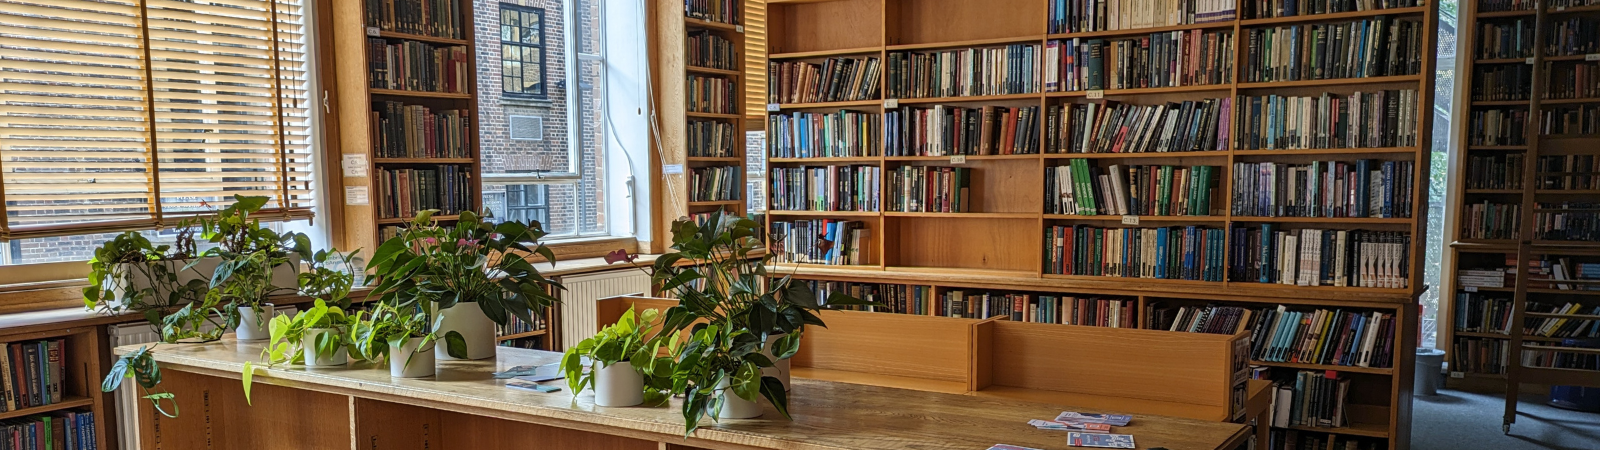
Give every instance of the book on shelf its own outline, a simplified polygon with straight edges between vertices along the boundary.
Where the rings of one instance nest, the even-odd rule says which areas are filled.
[[[1545,99],[1593,99],[1600,98],[1600,62],[1559,63],[1547,61],[1545,65],[1545,72],[1548,76],[1548,83],[1545,94]],[[1518,67],[1527,68],[1526,64]],[[1526,92],[1522,96],[1526,98]]]
[[[456,0],[365,0],[365,25],[387,31],[426,36],[459,39],[464,37],[465,31],[461,24],[463,16],[460,3]],[[502,12],[503,17],[516,12]]]
[[[932,107],[904,107],[888,111],[884,115],[887,139],[884,152],[889,156],[1007,155],[1039,153],[1039,127],[1041,119],[1038,106],[1010,107],[988,105],[968,108],[936,105]]]
[[[1083,225],[1070,226],[1058,225],[1045,228],[1045,273],[1051,274],[1180,280],[1221,281],[1225,259],[1224,231],[1217,228],[1198,226],[1180,226],[1153,228],[1106,228]]]
[[[802,61],[791,61],[773,62],[769,64],[768,95],[770,103],[813,103],[858,101],[878,99],[882,65],[878,57],[857,58],[832,57],[819,64]]]
[[[1523,180],[1526,157],[1525,153],[1504,153],[1502,154],[1480,155],[1469,154],[1467,164],[1466,189],[1519,190],[1523,188]]]
[[[738,130],[736,125],[726,121],[693,119],[689,119],[687,123],[687,157],[734,157],[738,155],[735,151],[736,145],[742,145],[745,137]]]
[[[738,83],[728,79],[717,76],[688,75],[686,80],[685,96],[687,112],[721,114],[738,114],[738,104],[743,101],[742,93],[738,91]]]
[[[1600,263],[1573,262],[1569,257],[1546,257],[1539,259],[1530,259],[1525,266],[1529,279],[1529,287],[1537,289],[1576,290],[1600,290]],[[1515,255],[1507,253],[1506,262],[1508,266],[1515,266]]]
[[[730,40],[709,30],[689,30],[686,45],[686,64],[690,66],[723,70],[741,70],[744,61],[739,55],[737,46]]]
[[[499,341],[497,345],[501,347],[526,349],[537,350],[547,350],[545,343],[549,336],[532,336],[532,337]]]
[[[1347,399],[1350,387],[1350,380],[1331,371],[1293,371],[1274,377],[1274,394],[1271,407],[1271,426],[1281,428],[1293,427],[1332,428],[1349,426]]]
[[[498,336],[507,336],[532,332],[547,329],[547,321],[543,314],[536,310],[531,316],[534,322],[528,322],[514,316],[508,318],[507,323],[503,325],[498,325]]]
[[[1533,239],[1539,240],[1600,242],[1600,203],[1590,202],[1564,202],[1560,203],[1540,203],[1536,205]]]
[[[376,110],[371,112],[372,138],[377,158],[470,158],[470,142],[471,130],[469,122],[472,115],[469,110],[436,110],[420,105],[407,105],[401,102],[386,101],[376,105]]]
[[[713,167],[696,168],[691,171],[691,176],[689,181],[690,201],[694,202],[709,201],[728,201],[739,200],[745,188],[743,177],[744,168],[740,166],[711,166]]]
[[[957,167],[902,166],[889,171],[890,175],[887,180],[888,210],[900,212],[935,212],[948,213],[971,212],[970,196],[972,169]]]
[[[441,165],[428,169],[392,168],[379,168],[373,179],[377,193],[375,200],[378,217],[382,219],[414,217],[418,212],[425,210],[439,210],[438,215],[454,215],[473,208],[474,186],[470,167],[458,165]]]
[[[1532,67],[1524,64],[1493,64],[1475,66],[1472,80],[1471,97],[1473,101],[1526,101],[1530,99],[1533,73]]]
[[[1454,306],[1455,332],[1509,334],[1511,328],[1513,301],[1510,297],[1500,294],[1494,295],[1470,292],[1457,292]]]
[[[1558,105],[1541,112],[1539,131],[1541,135],[1578,135],[1587,136],[1600,134],[1600,105]]]
[[[1059,104],[1049,106],[1046,111],[1045,144],[1046,152],[1054,154],[1077,153],[1130,153],[1216,151],[1227,150],[1233,124],[1233,99],[1224,98],[1148,105],[1138,105],[1112,101],[1077,104]]]
[[[1419,6],[1422,0],[1243,0],[1240,7],[1243,17],[1250,19],[1288,17],[1366,11],[1414,7]]]
[[[886,98],[900,99],[1024,94],[1040,92],[1038,61],[1042,54],[1040,44],[1013,44],[995,48],[972,48],[953,50],[922,52],[897,51],[888,53]]]
[[[818,304],[825,305],[828,297],[837,292],[849,295],[858,299],[879,303],[882,305],[860,305],[842,306],[836,308],[851,310],[919,315],[929,315],[931,310],[933,291],[931,286],[861,283],[834,281],[800,280],[807,283],[815,294]]]
[[[1498,20],[1487,20],[1479,22],[1476,36],[1478,44],[1474,54],[1477,59],[1521,59],[1533,56],[1536,21],[1534,17],[1518,17]]]
[[[1229,21],[1235,20],[1235,5],[1233,0],[1050,0],[1049,5],[1048,30],[1050,34],[1122,30]]]
[[[1507,350],[1510,341],[1503,339],[1463,337],[1458,339],[1453,344],[1453,350],[1450,354],[1449,370],[1453,372],[1462,372],[1492,375],[1506,373],[1509,354]]]
[[[0,445],[7,449],[30,450],[94,450],[98,448],[94,416],[92,412],[64,411],[0,420]]]
[[[1244,82],[1269,82],[1414,75],[1420,73],[1423,57],[1431,58],[1435,55],[1423,55],[1422,42],[1423,25],[1420,18],[1398,19],[1387,16],[1345,22],[1300,24],[1250,29],[1241,72]]]
[[[1520,233],[1521,205],[1516,203],[1497,203],[1486,200],[1482,202],[1464,205],[1461,220],[1461,237],[1467,239],[1500,240],[1511,240],[1518,239]]]
[[[769,186],[772,191],[770,209],[774,211],[879,211],[879,204],[882,169],[876,166],[856,165],[831,165],[825,166],[777,167],[771,169]]]
[[[1042,295],[1029,297],[1020,310],[1013,312],[1011,320],[1015,321],[1118,328],[1137,328],[1137,301],[1121,298]]]
[[[1600,17],[1584,15],[1571,15],[1573,16],[1551,18],[1549,22],[1550,29],[1547,35],[1548,43],[1544,46],[1546,56],[1580,56],[1600,52]]]
[[[1495,268],[1491,269],[1460,269],[1457,272],[1456,280],[1460,288],[1503,288],[1510,284],[1514,284],[1516,275],[1503,268]],[[1512,263],[1514,265],[1514,255]]]
[[[769,230],[772,249],[776,262],[833,265],[857,265],[870,264],[871,259],[870,242],[871,234],[863,221],[830,219],[773,221]]]
[[[1169,331],[1231,335],[1249,330],[1255,311],[1244,307],[1211,305],[1203,306],[1181,306],[1177,308],[1166,308],[1156,302],[1147,305],[1147,326],[1151,329],[1163,329]]]
[[[741,0],[684,0],[686,17],[714,22],[737,25],[742,23],[739,21]]]
[[[1307,164],[1235,162],[1233,173],[1233,216],[1296,217],[1342,217],[1407,218],[1412,216],[1412,202],[1415,187],[1414,176],[1415,164],[1411,161],[1383,161],[1363,159],[1350,162],[1332,161],[1314,161]]]
[[[1021,321],[1021,315],[1028,304],[1037,302],[1037,296],[1025,293],[976,292],[962,288],[951,288],[944,292],[933,306],[933,315],[947,317],[984,319],[994,317],[1004,317]]]
[[[1575,352],[1552,349],[1528,349],[1524,348],[1521,363],[1523,367],[1551,368],[1595,371],[1600,369],[1600,354]],[[1600,348],[1600,342],[1575,340],[1566,340],[1559,342],[1553,342],[1541,344],[1550,347],[1594,349]]]
[[[883,121],[881,114],[842,110],[832,113],[795,112],[769,115],[767,129],[771,157],[776,158],[872,157],[879,156],[883,140]]]
[[[1416,90],[1385,90],[1376,92],[1357,92],[1347,95],[1325,93],[1319,96],[1282,96],[1278,95],[1240,96],[1236,104],[1242,110],[1238,144],[1240,149],[1303,149],[1413,147],[1418,145],[1418,94]]]
[[[381,38],[368,38],[369,88],[440,93],[468,93],[472,57],[466,46],[458,45],[444,46],[409,40],[392,41]]]
[[[1154,33],[1144,36],[1117,39],[1081,38],[1054,40],[1047,42],[1044,52],[1044,83],[1046,92],[1063,92],[1112,89],[1131,89],[1228,84],[1232,82],[1234,67],[1234,39],[1232,30],[1218,31],[1189,30]]]
[[[1285,229],[1276,224],[1267,223],[1257,226],[1235,226],[1232,231],[1232,281],[1270,283],[1299,286],[1328,286],[1384,288],[1395,289],[1408,287],[1410,275],[1410,236],[1407,232],[1316,229]]]
[[[1265,449],[1270,450],[1323,450],[1328,449],[1330,437],[1337,437],[1326,432],[1303,431],[1291,429],[1272,429],[1269,433],[1269,437]],[[1345,450],[1365,450],[1369,448],[1376,450],[1386,449],[1388,445],[1375,444],[1368,447],[1360,447]],[[1343,449],[1341,447],[1336,447],[1335,450]]]
[[[1574,317],[1541,317],[1525,316],[1524,333],[1530,335],[1554,338],[1564,338],[1587,339],[1600,338],[1600,320]],[[1560,305],[1529,301],[1527,307],[1527,312],[1551,314],[1566,316],[1576,315],[1589,316],[1600,316],[1600,306],[1587,306],[1580,303],[1568,302]]]
[[[1051,214],[1096,215],[1201,216],[1211,215],[1211,200],[1217,194],[1220,166],[1123,165],[1113,164],[1102,169],[1083,159],[1069,159],[1066,165],[1047,167],[1045,179],[1045,211]]]
[[[1337,366],[1392,368],[1395,331],[1395,314],[1378,311],[1356,311],[1341,309],[1298,310],[1286,305],[1262,308],[1216,305],[1167,307],[1154,303],[1148,306],[1149,327],[1173,331],[1232,335],[1246,331],[1251,331],[1250,358],[1256,361]]]
[[[65,370],[64,358],[66,341],[62,339],[49,339],[9,343],[4,344],[5,355],[0,355],[0,392],[0,412],[13,411],[55,404],[63,401]]]
[[[1470,116],[1468,140],[1470,146],[1516,146],[1527,145],[1526,130],[1530,117],[1526,108],[1502,107],[1473,109]]]
[[[1600,158],[1592,155],[1564,155],[1542,156],[1537,160],[1536,171],[1539,176],[1537,189],[1546,190],[1589,190],[1600,189]]]
[[[1490,12],[1533,11],[1539,0],[1476,0],[1478,3],[1477,10],[1479,13]]]

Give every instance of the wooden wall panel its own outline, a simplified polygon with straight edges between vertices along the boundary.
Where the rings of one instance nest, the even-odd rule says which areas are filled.
[[[1186,334],[1147,330],[1073,326],[1049,326],[1001,321],[994,323],[993,348],[989,350],[993,359],[994,385],[1212,406],[1227,406],[1226,399],[1213,394],[1228,384],[1227,373],[1230,336],[1192,333]]]
[[[500,419],[449,412],[440,412],[445,443],[442,450],[513,449],[609,450],[657,450],[661,446],[658,442],[531,424],[514,422]]]
[[[913,217],[893,217],[885,220],[893,225],[886,226],[886,230],[897,230],[887,238],[893,240],[886,248],[886,263],[893,266],[942,268],[957,272],[973,272],[965,269],[975,269],[979,271],[1018,271],[1035,272],[1037,268],[1041,236],[1036,235],[1037,219],[957,218],[946,216],[935,218]]]
[[[819,315],[829,327],[808,327],[804,334],[800,351],[793,359],[794,366],[821,369],[953,381],[965,383],[969,380],[968,368],[971,360],[969,337],[969,329],[977,320],[847,311],[824,311]]]
[[[788,53],[882,46],[884,20],[882,0],[789,4],[770,4],[766,7],[771,10],[782,10],[766,16],[781,19],[768,21],[768,36],[770,53]],[[859,31],[851,33],[841,33],[835,32],[839,27]]]
[[[1044,34],[1045,3],[1038,0],[989,0],[981,1],[959,0],[885,0],[897,4],[889,7],[899,13],[891,27],[898,32],[889,36],[888,45],[932,43],[955,41],[1023,37],[1036,38]]]
[[[443,448],[440,411],[435,409],[358,398],[353,400],[355,448],[375,450],[434,450]]]
[[[140,402],[141,447],[148,449],[216,449],[245,450],[344,449],[351,448],[349,397],[257,383],[252,390],[253,406],[246,403],[241,385],[238,380],[167,370],[161,387],[176,395],[180,405],[176,419],[156,414],[149,402]]]

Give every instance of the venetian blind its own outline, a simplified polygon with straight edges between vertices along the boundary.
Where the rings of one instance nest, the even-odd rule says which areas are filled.
[[[311,143],[305,20],[302,0],[0,0],[0,177],[6,220],[0,228],[0,240],[156,228],[227,205],[235,194],[271,197],[261,218],[279,220],[309,216],[312,202]]]
[[[745,5],[745,36],[744,63],[746,78],[745,88],[747,121],[751,124],[750,130],[764,129],[767,109],[767,73],[766,0],[746,0]]]

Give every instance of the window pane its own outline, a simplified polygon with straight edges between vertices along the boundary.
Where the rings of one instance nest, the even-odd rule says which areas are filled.
[[[1440,280],[1442,258],[1445,253],[1444,235],[1445,193],[1449,168],[1448,155],[1452,145],[1450,132],[1455,89],[1455,60],[1458,53],[1470,58],[1471,52],[1457,52],[1456,33],[1460,0],[1441,0],[1439,7],[1439,25],[1437,43],[1436,89],[1428,197],[1426,248],[1423,280]],[[1431,348],[1437,346],[1437,312],[1440,306],[1439,282],[1430,282],[1419,300],[1422,306],[1420,348]]]
[[[576,21],[578,29],[577,34],[579,39],[578,52],[585,54],[599,54],[601,46],[601,38],[602,22],[600,14],[600,0],[576,0],[576,7],[578,16]]]

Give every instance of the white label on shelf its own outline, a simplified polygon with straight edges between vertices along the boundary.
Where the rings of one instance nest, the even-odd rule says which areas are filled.
[[[965,164],[966,160],[966,155],[954,155],[950,157],[950,164]]]
[[[1122,215],[1122,224],[1127,225],[1139,225],[1139,216],[1135,215]]]
[[[883,102],[883,107],[887,109],[896,109],[898,106],[898,99],[888,99]]]
[[[1104,99],[1104,90],[1090,90],[1086,92],[1086,97],[1089,99]]]
[[[684,164],[668,164],[663,167],[663,175],[678,175],[684,173]]]
[[[363,178],[368,176],[368,167],[366,155],[362,153],[344,153],[342,160],[342,165],[344,176],[350,178]]]
[[[1474,286],[1468,286],[1463,288],[1465,291],[1470,293],[1474,293],[1478,292],[1478,287]]]
[[[1564,6],[1556,6],[1555,9],[1556,12],[1560,12],[1565,11],[1566,7]]]
[[[1529,57],[1525,59],[1525,64],[1534,64],[1534,59],[1533,57]]]
[[[769,103],[767,106],[767,111],[774,112],[781,111],[781,105],[778,103]]]
[[[347,186],[345,189],[345,205],[369,205],[369,192],[367,186]]]
[[[1600,61],[1600,53],[1585,54],[1585,61]]]
[[[1452,378],[1453,378],[1462,379],[1460,378],[1465,378],[1465,373],[1463,372],[1457,371],[1453,371],[1449,373]]]
[[[380,29],[377,27],[366,27],[365,30],[367,36],[376,37],[380,35]]]
[[[741,25],[736,25],[736,32],[740,33],[744,33],[745,30],[743,26]]]

